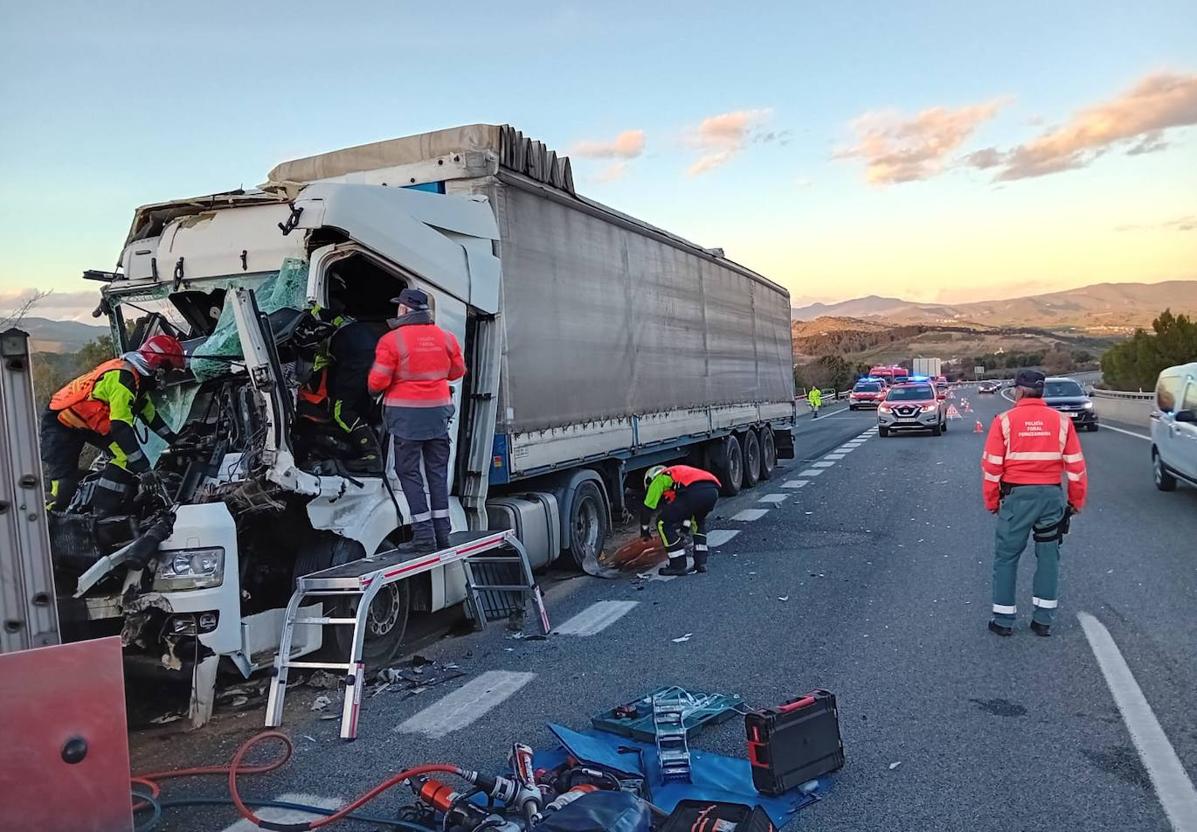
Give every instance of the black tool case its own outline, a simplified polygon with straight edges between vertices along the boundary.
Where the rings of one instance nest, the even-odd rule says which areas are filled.
[[[701,829],[705,832],[776,832],[776,828],[762,807],[735,803],[697,800],[680,800],[662,826],[657,827],[657,832],[693,832]]]
[[[844,753],[838,722],[838,713],[835,695],[825,690],[816,690],[774,708],[756,710],[745,715],[749,757],[755,787],[761,794],[778,795],[806,782],[843,767]]]

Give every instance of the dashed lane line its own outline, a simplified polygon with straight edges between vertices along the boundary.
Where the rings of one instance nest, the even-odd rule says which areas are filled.
[[[787,481],[782,484],[782,488],[789,489],[799,489],[805,486],[809,483],[809,480],[801,479]]]
[[[815,468],[826,469],[832,467],[836,464],[834,461],[820,461],[812,463],[812,467]]]
[[[841,453],[834,453],[826,454],[823,458],[824,460],[833,461],[838,461],[843,459],[847,455],[848,451]]]
[[[789,495],[783,494],[768,494],[761,497],[758,501],[762,503],[780,504],[786,501]]]
[[[715,548],[724,545],[729,542],[739,534],[741,530],[713,530],[708,533],[708,547]]]
[[[440,738],[470,725],[516,693],[536,677],[536,673],[494,670],[483,673],[411,717],[394,729],[398,733],[419,734],[433,738]]]
[[[800,472],[798,476],[807,477],[815,477],[820,475],[823,473],[823,469],[817,468],[809,468]]]
[[[732,521],[743,522],[752,522],[757,520],[769,513],[769,509],[751,508],[742,510],[730,518]]]
[[[279,824],[298,824],[302,822],[320,819],[323,815],[306,812],[300,810],[266,807],[254,811],[260,819]],[[339,808],[343,803],[338,799],[320,797],[312,794],[286,793],[273,798],[276,802],[294,803],[332,810]],[[252,832],[261,828],[246,819],[242,819],[224,828],[220,832]]]
[[[1084,612],[1078,612],[1078,618],[1113,697],[1174,832],[1197,832],[1197,792],[1109,631],[1096,617]]]
[[[602,631],[625,615],[639,604],[634,601],[607,600],[594,603],[556,628],[555,633],[559,635],[592,636]]]

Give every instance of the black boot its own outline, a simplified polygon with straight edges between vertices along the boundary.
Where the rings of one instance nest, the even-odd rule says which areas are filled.
[[[668,563],[658,570],[658,574],[664,576],[681,576],[689,573],[686,556],[683,554],[675,557],[670,557]]]
[[[704,550],[699,550],[696,546],[694,553],[694,572],[702,574],[708,572],[707,563],[709,552]]]
[[[451,522],[449,518],[434,518],[432,522],[433,523],[436,545],[438,550],[443,550],[449,548],[450,544]]]
[[[437,543],[432,521],[425,521],[413,524],[413,539],[399,546],[398,550],[401,554],[410,555],[428,554],[437,550]]]

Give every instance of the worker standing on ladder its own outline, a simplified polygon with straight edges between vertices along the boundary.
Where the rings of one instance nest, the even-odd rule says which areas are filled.
[[[694,550],[694,572],[706,573],[709,553],[706,530],[706,518],[714,508],[719,496],[720,482],[713,474],[699,468],[683,465],[666,466],[656,465],[645,473],[646,494],[641,509],[641,535],[645,540],[650,537],[649,520],[664,498],[665,504],[658,519],[658,531],[666,547],[669,562],[658,571],[662,575],[686,575],[689,571],[685,554],[686,542],[685,531],[689,530],[692,535]]]
[[[40,452],[46,478],[50,485],[47,503],[49,510],[66,510],[79,483],[78,461],[85,444],[91,444],[108,455],[92,504],[93,514],[103,516],[118,513],[138,478],[150,471],[150,464],[142,449],[134,427],[134,419],[139,418],[170,446],[176,436],[156,410],[148,394],[154,389],[158,375],[169,369],[182,369],[185,365],[184,351],[178,339],[170,335],[160,334],[149,337],[138,350],[106,362],[62,387],[51,399],[41,421]]]
[[[428,552],[448,547],[451,527],[448,502],[449,422],[454,413],[449,382],[461,379],[465,373],[464,359],[456,336],[434,325],[426,294],[422,290],[407,288],[396,298],[399,316],[394,329],[379,340],[367,381],[371,394],[383,393],[384,419],[396,446],[395,466],[411,515],[414,538],[400,549],[409,552]],[[427,501],[421,461],[427,478]]]

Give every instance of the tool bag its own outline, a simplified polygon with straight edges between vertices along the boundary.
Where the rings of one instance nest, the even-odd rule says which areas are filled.
[[[777,832],[766,812],[760,807],[735,803],[694,800],[681,800],[657,832]]]
[[[844,752],[838,724],[838,714],[835,695],[825,690],[817,689],[803,696],[790,700],[775,708],[756,710],[746,714],[745,719],[749,758],[755,788],[762,794],[777,795],[842,767],[844,763]]]

